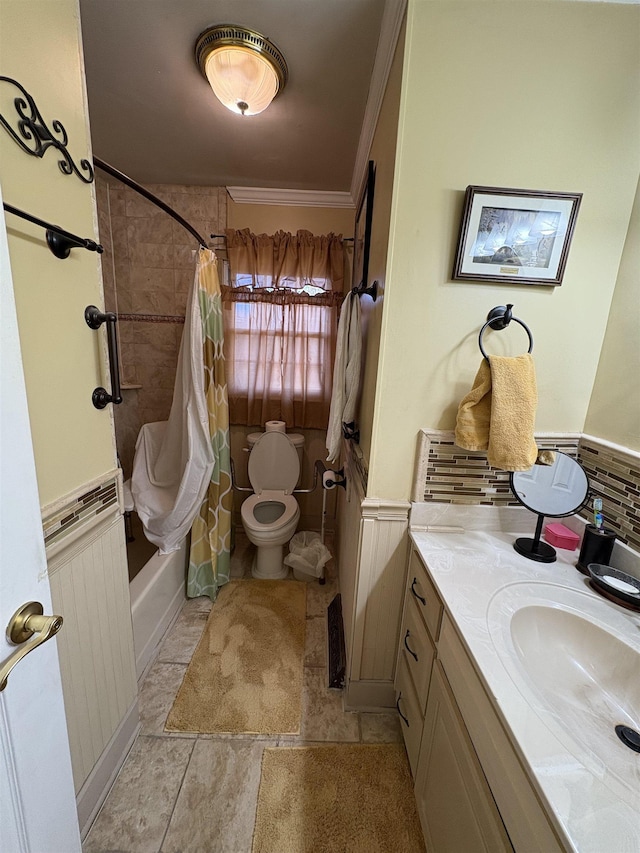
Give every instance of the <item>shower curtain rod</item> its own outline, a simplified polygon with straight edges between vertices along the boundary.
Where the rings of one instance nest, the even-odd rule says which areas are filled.
[[[93,160],[95,166],[106,172],[131,188],[160,208],[174,219],[195,237],[203,248],[207,248],[206,242],[190,224],[167,204],[135,181],[109,164],[94,156]],[[226,235],[210,234],[211,239],[226,239]],[[343,242],[353,242],[354,238],[343,238]]]
[[[168,214],[194,236],[202,248],[207,248],[206,242],[196,230],[182,217],[168,205],[128,176],[118,170],[100,159],[94,156],[93,160],[95,165],[102,170],[114,177],[134,190]]]
[[[221,239],[226,240],[227,236],[224,234],[211,234],[210,237],[212,239]],[[346,237],[348,238],[343,238],[342,243],[348,242],[353,242],[355,238],[351,237]]]

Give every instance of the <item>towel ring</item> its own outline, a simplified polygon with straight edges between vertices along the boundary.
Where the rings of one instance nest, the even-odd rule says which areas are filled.
[[[501,330],[507,327],[512,320],[516,322],[523,327],[527,334],[529,339],[529,344],[528,353],[531,354],[533,347],[533,339],[531,331],[525,323],[518,318],[512,315],[511,310],[514,304],[508,304],[505,306],[498,306],[492,309],[487,316],[487,320],[480,330],[478,342],[480,350],[484,358],[488,360],[488,357],[482,345],[482,337],[487,328],[490,327],[495,330]]]

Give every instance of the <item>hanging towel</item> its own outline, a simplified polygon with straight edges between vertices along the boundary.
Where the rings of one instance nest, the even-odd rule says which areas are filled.
[[[515,357],[490,356],[489,360],[483,359],[471,390],[460,403],[456,420],[455,441],[458,446],[470,450],[487,450],[488,461],[491,466],[508,471],[522,471],[530,469],[537,459],[538,451],[533,434],[537,401],[537,394],[534,363],[530,354]]]
[[[354,422],[355,418],[360,379],[362,347],[361,312],[359,296],[350,292],[342,304],[338,329],[329,420],[326,440],[327,460],[332,463],[339,459],[342,433],[342,424]]]

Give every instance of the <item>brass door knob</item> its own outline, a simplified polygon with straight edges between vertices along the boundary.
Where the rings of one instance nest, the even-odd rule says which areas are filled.
[[[22,647],[9,657],[0,668],[0,691],[3,691],[6,686],[9,675],[18,662],[24,658],[27,654],[52,637],[59,631],[63,623],[63,618],[57,615],[49,616],[43,616],[43,607],[41,603],[32,601],[25,604],[16,611],[9,622],[6,634],[8,641],[14,645],[22,645]]]

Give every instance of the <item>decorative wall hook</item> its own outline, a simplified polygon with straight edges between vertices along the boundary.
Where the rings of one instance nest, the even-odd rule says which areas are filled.
[[[14,98],[14,105],[18,115],[17,132],[0,112],[0,123],[22,150],[31,155],[41,158],[50,147],[55,148],[63,157],[57,162],[63,174],[69,175],[73,173],[85,183],[91,183],[94,179],[94,170],[88,159],[80,159],[80,170],[67,150],[68,136],[63,124],[55,118],[51,123],[52,131],[46,124],[33,98],[17,80],[1,75],[0,80],[15,86],[22,95]]]

